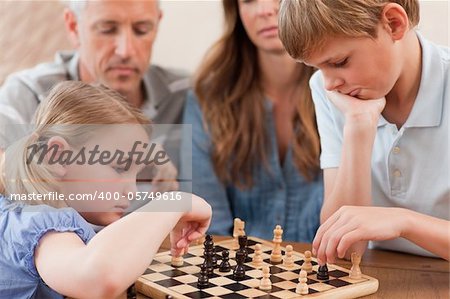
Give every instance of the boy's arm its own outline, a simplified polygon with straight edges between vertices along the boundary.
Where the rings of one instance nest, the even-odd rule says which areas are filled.
[[[199,237],[205,233],[210,221],[211,209],[207,203],[194,195],[184,194],[182,196],[192,196],[192,212],[153,212],[145,210],[145,206],[104,228],[86,245],[81,240],[75,233],[48,233],[40,241],[35,253],[35,262],[37,270],[42,278],[52,289],[66,296],[80,298],[113,298],[121,293],[143,273],[157,251],[164,239],[174,227],[178,229],[188,228],[189,231],[182,233],[178,232],[178,245],[184,247],[189,242]]]
[[[334,262],[334,258],[336,254],[342,258],[347,253],[352,253],[351,247],[357,242],[373,240],[378,241],[389,240],[402,237],[443,258],[449,261],[450,249],[450,222],[445,220],[422,214],[408,209],[392,207],[375,207],[343,206],[325,222],[319,229],[314,240],[313,245],[317,253],[317,257],[323,261]]]

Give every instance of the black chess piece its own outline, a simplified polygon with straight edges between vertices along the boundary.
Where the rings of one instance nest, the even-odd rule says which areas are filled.
[[[243,251],[245,255],[245,259],[246,258],[248,257],[247,248],[247,236],[243,235],[244,236],[239,236],[238,239],[239,246],[239,250]]]
[[[204,254],[203,254],[205,259],[204,263],[206,266],[207,274],[210,278],[213,274],[214,268],[214,263],[213,258],[215,257],[213,240],[211,235],[206,235],[204,243]],[[217,259],[215,263],[217,264]]]
[[[229,261],[229,252],[228,250],[224,250],[223,252],[222,250],[222,261],[219,267],[219,272],[227,272],[231,271],[231,267]]]
[[[243,251],[239,250],[236,253],[236,262],[237,264],[233,272],[233,278],[237,281],[243,280],[245,277],[245,265],[244,267],[245,254]]]
[[[325,265],[319,266],[317,274],[317,279],[322,280],[328,280],[329,278],[328,269],[326,263]]]
[[[205,263],[200,266],[200,274],[198,278],[197,287],[200,289],[208,287],[209,283],[209,279],[207,269]]]
[[[214,246],[212,250],[211,261],[213,268],[217,268],[219,267],[216,255],[216,249]]]

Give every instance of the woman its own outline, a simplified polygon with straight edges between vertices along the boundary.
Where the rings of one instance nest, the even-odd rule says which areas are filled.
[[[278,36],[278,26],[277,22],[278,0],[229,1],[223,0],[225,16],[225,32],[222,37],[210,50],[197,73],[195,85],[195,96],[191,94],[188,99],[184,114],[184,122],[192,125],[192,162],[183,156],[183,174],[189,174],[192,170],[192,192],[207,199],[213,209],[213,217],[210,232],[216,234],[230,234],[234,216],[246,221],[246,234],[268,239],[272,238],[272,231],[277,223],[284,227],[284,240],[311,241],[319,224],[319,216],[323,193],[322,181],[319,166],[319,141],[308,81],[314,69],[295,62],[286,52]],[[184,145],[188,146],[186,139]]]

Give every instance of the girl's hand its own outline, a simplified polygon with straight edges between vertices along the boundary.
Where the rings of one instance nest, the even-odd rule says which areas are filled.
[[[210,224],[212,213],[211,206],[206,201],[199,197],[192,194],[192,210],[187,212],[186,211],[170,234],[171,250],[173,256],[178,256],[188,251],[188,247],[191,242],[199,238],[205,234]]]

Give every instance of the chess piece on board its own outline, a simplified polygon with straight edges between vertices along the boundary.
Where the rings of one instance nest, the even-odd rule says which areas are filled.
[[[299,274],[299,283],[298,283],[295,291],[297,294],[306,295],[309,293],[309,288],[307,284],[307,273],[305,270],[301,270]]]
[[[262,268],[262,278],[260,281],[259,289],[268,291],[272,289],[272,283],[270,279],[270,272],[269,267],[266,266]]]
[[[222,261],[219,267],[219,272],[227,272],[231,271],[231,267],[229,261],[229,252],[228,250],[224,250],[223,252],[222,250]]]
[[[209,286],[209,279],[207,269],[205,263],[203,263],[200,267],[200,274],[198,278],[197,287],[200,289],[205,288]]]
[[[234,221],[233,236],[234,240],[233,241],[233,245],[232,249],[236,249],[235,250],[239,248],[238,237],[240,236],[244,236],[245,234],[245,222],[238,218],[235,218]]]
[[[360,265],[361,260],[361,256],[355,252],[354,251],[351,255],[351,259],[352,265],[349,276],[352,279],[361,279],[361,274],[362,276],[361,270],[359,265]]]
[[[263,263],[262,253],[262,249],[261,244],[256,244],[255,247],[254,255],[252,260],[252,264],[255,268],[259,268],[262,267]]]
[[[171,261],[171,265],[175,267],[179,267],[183,266],[184,262],[183,253],[184,255],[183,251],[179,256],[172,256]]]
[[[329,279],[328,268],[326,264],[323,265],[318,267],[317,278],[319,280],[327,280]]]
[[[245,277],[245,268],[244,263],[245,257],[245,253],[241,251],[237,251],[236,254],[236,266],[233,272],[233,279],[237,281],[243,280]]]
[[[285,255],[283,261],[283,266],[287,267],[291,267],[294,266],[294,259],[292,253],[293,255],[293,249],[292,245],[287,245]]]
[[[270,261],[273,263],[278,263],[282,262],[281,245],[282,241],[282,237],[283,231],[280,225],[277,225],[273,232],[274,236],[273,241],[274,247],[271,254]]]
[[[311,273],[312,271],[312,258],[311,251],[305,251],[304,254],[304,263],[303,263],[301,268],[307,272],[307,273]]]

